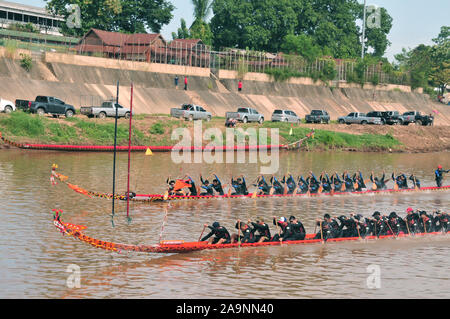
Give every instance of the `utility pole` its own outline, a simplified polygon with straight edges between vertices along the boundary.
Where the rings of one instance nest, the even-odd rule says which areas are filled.
[[[365,40],[366,22],[366,14],[367,12],[366,7],[367,9],[366,2],[368,0],[364,0],[363,17],[362,35],[362,51],[361,56],[362,60],[364,58],[365,48]]]

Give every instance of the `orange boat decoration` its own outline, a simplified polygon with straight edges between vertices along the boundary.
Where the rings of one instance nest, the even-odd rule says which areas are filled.
[[[64,235],[71,236],[94,247],[116,252],[127,251],[131,251],[149,253],[185,253],[197,251],[217,249],[236,248],[274,246],[283,246],[290,245],[322,243],[325,242],[321,239],[314,239],[316,234],[307,234],[304,240],[279,242],[280,241],[256,243],[243,243],[221,244],[211,244],[206,241],[200,242],[185,242],[181,240],[162,241],[158,244],[150,245],[135,245],[116,243],[104,241],[87,236],[82,232],[87,227],[62,222],[61,217],[62,210],[55,212],[53,222],[56,228]],[[394,239],[403,237],[407,237],[431,235],[446,235],[442,232],[436,232],[407,234],[401,232],[397,235],[391,235],[358,237],[345,237],[328,239],[326,242],[335,242],[384,239]]]
[[[167,194],[140,194],[130,193],[130,200],[136,202],[149,203],[173,201],[184,200],[216,199],[245,198],[261,198],[306,197],[328,196],[345,195],[362,195],[377,194],[410,193],[438,191],[445,191],[450,190],[450,185],[439,187],[426,187],[402,189],[392,189],[374,190],[370,189],[362,191],[346,192],[331,192],[296,194],[273,194],[269,195],[248,193],[248,195],[226,195],[203,196],[199,195],[193,196],[188,195],[184,196],[177,195],[171,196]],[[100,198],[113,199],[112,193],[102,193],[90,191],[68,182],[68,177],[52,170],[52,176],[60,181],[76,192],[89,197],[96,197]],[[126,192],[124,195],[115,194],[114,199],[119,200],[127,200]]]

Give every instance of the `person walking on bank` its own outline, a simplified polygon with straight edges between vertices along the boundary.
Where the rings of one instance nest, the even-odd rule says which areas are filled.
[[[174,79],[175,88],[178,89],[178,85],[179,79],[177,74]]]
[[[187,90],[188,85],[188,81],[187,76],[185,76],[184,81],[184,90]]]
[[[243,85],[241,80],[239,80],[238,85],[238,91],[241,92],[242,90]]]

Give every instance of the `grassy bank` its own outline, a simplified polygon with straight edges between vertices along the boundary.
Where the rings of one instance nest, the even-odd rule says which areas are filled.
[[[41,117],[19,111],[0,115],[0,129],[6,137],[16,142],[55,144],[90,145],[113,145],[114,139],[114,119],[89,119],[79,116],[68,119],[64,118],[56,119],[48,117]],[[303,145],[310,150],[329,150],[350,149],[360,151],[384,151],[400,147],[401,143],[390,134],[353,134],[329,131],[324,129],[316,129],[315,139],[310,139]],[[178,141],[172,141],[171,136],[174,129],[179,127],[188,129],[193,137],[193,123],[175,119],[161,115],[150,116],[146,115],[137,115],[133,121],[132,145],[174,145]],[[238,125],[245,130],[255,127],[257,134],[260,127],[268,128],[268,144],[272,143],[270,136],[270,129],[279,129],[280,137],[280,144],[292,143],[305,137],[312,129],[284,123],[265,122],[262,126],[255,124],[242,124]],[[128,121],[124,119],[119,119],[117,139],[118,145],[128,145]],[[223,117],[202,123],[203,131],[212,128],[220,128],[224,142],[226,137]],[[249,139],[248,135],[235,131],[235,142],[240,138]],[[204,141],[205,145],[211,141]],[[292,134],[289,133],[292,127]]]

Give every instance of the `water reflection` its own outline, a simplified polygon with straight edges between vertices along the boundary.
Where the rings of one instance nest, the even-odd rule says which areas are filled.
[[[85,197],[70,190],[64,185],[51,186],[49,180],[51,163],[57,163],[62,173],[69,176],[72,183],[97,191],[111,192],[112,154],[88,154],[0,150],[0,190],[5,200],[0,202],[0,226],[2,230],[0,245],[0,297],[35,298],[191,298],[306,298],[329,297],[372,298],[419,297],[426,293],[428,297],[450,298],[448,270],[449,254],[448,238],[415,238],[372,242],[336,243],[274,247],[244,248],[163,256],[154,254],[111,253],[95,249],[78,241],[61,236],[51,224],[51,208],[64,209],[64,221],[88,226],[86,233],[104,240],[135,244],[151,244],[158,241],[165,207],[169,207],[168,219],[164,229],[164,239],[197,240],[205,224],[218,221],[234,232],[234,220],[263,217],[270,224],[272,216],[287,216],[294,215],[302,220],[308,232],[314,231],[314,219],[328,213],[339,215],[354,212],[370,215],[377,209],[385,213],[396,211],[402,215],[406,206],[421,207],[429,210],[448,209],[450,202],[449,193],[441,192],[362,196],[343,196],[308,198],[241,199],[175,202],[155,205],[132,203],[131,208],[132,224],[126,222],[126,204],[116,203],[115,228],[111,224],[111,201]],[[297,174],[313,171],[363,171],[366,178],[370,171],[380,172],[403,171],[414,172],[425,186],[434,184],[433,170],[437,165],[450,166],[449,153],[423,154],[296,153],[280,153],[280,175],[289,172]],[[150,158],[137,153],[132,156],[132,186],[139,192],[159,193],[164,191],[164,182],[168,175],[181,176],[188,173],[196,179],[200,174],[215,173],[226,183],[232,174],[237,175],[244,173],[250,180],[258,175],[259,165],[234,164],[181,166],[171,163],[169,154],[157,154]],[[367,268],[369,264],[379,264],[382,270],[382,289],[372,290],[366,288]],[[82,277],[80,289],[70,289],[66,287],[67,267],[70,263],[80,265]],[[121,153],[118,157],[118,191],[125,191],[127,156]]]

